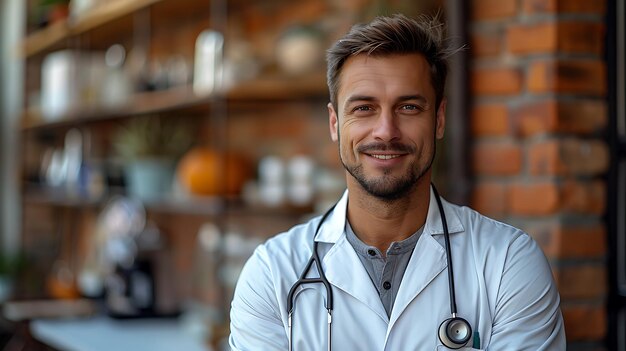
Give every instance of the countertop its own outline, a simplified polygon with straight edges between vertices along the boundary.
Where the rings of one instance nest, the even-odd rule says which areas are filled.
[[[190,351],[210,351],[209,347],[197,336],[185,330],[178,319],[145,319],[119,320],[104,316],[70,319],[44,319],[32,320],[30,324],[31,333],[38,340],[61,351],[175,351],[181,350]]]

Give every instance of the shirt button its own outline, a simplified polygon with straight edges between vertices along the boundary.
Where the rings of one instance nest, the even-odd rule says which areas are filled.
[[[367,251],[370,256],[375,256],[376,254],[375,250],[371,249],[370,249]]]
[[[386,290],[389,290],[391,287],[391,283],[389,281],[385,281],[383,284],[383,288]]]

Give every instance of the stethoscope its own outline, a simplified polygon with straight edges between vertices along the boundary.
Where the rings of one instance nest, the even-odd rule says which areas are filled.
[[[468,321],[462,318],[457,316],[453,270],[449,234],[447,222],[440,197],[434,185],[435,184],[431,184],[440,214],[444,232],[445,246],[447,261],[450,305],[451,317],[443,321],[440,325],[438,331],[438,337],[444,346],[451,349],[458,349],[466,345],[470,339],[472,334],[472,329]],[[295,304],[295,293],[298,287],[305,284],[310,284],[321,283],[325,287],[327,295],[325,308],[327,309],[327,325],[328,341],[327,350],[331,351],[331,334],[333,303],[333,298],[331,286],[322,270],[321,263],[317,250],[318,244],[315,239],[322,225],[333,210],[335,206],[332,206],[322,217],[313,236],[314,240],[312,254],[309,260],[299,278],[291,288],[288,294],[287,308],[288,312],[288,333],[289,351],[293,351],[292,336],[293,329],[292,320]],[[314,263],[319,274],[319,278],[306,278],[307,275]]]

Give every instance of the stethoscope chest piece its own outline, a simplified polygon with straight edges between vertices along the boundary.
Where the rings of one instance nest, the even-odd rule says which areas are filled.
[[[439,328],[438,333],[439,338],[443,345],[450,349],[458,349],[465,346],[470,339],[472,334],[472,330],[470,324],[465,319],[458,317],[452,317],[442,322]]]

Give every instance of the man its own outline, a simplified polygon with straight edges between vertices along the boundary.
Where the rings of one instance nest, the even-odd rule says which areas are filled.
[[[338,142],[340,157],[346,171],[347,191],[328,215],[311,220],[269,240],[257,249],[242,271],[232,304],[230,344],[233,350],[320,350],[332,348],[336,350],[433,350],[459,349],[520,350],[565,350],[565,337],[558,296],[547,260],[534,241],[520,230],[485,217],[470,209],[441,201],[431,185],[431,167],[435,154],[435,141],[444,135],[446,102],[443,96],[447,69],[446,58],[452,51],[445,47],[442,26],[432,19],[413,20],[401,15],[380,17],[366,25],[354,27],[328,51],[329,125],[332,140]],[[330,284],[328,289],[319,281],[295,284],[301,278],[323,277]],[[321,266],[309,258],[315,253]]]

